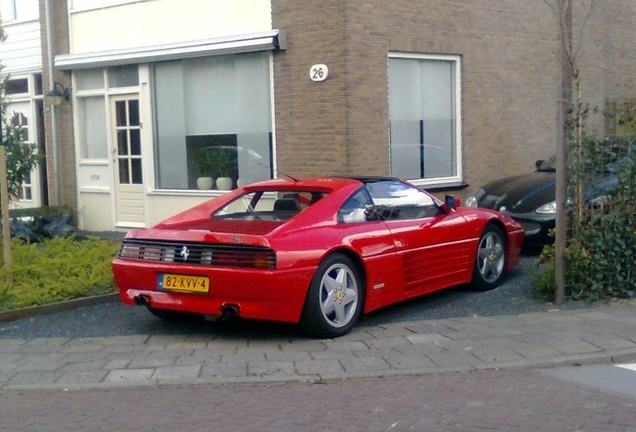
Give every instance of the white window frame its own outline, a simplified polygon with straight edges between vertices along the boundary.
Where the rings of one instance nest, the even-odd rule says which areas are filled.
[[[450,187],[454,186],[458,186],[462,184],[462,175],[463,171],[462,164],[462,114],[462,69],[461,56],[457,55],[436,55],[413,53],[392,52],[388,54],[387,69],[388,70],[390,59],[434,60],[450,62],[454,62],[455,84],[454,82],[455,105],[454,109],[455,127],[454,136],[455,140],[456,176],[428,179],[408,179],[410,183],[420,186],[438,186],[442,187],[446,186]],[[391,144],[389,138],[389,155],[391,155]]]
[[[6,106],[7,110],[6,115],[9,116],[12,112],[12,104],[27,103],[30,105],[27,117],[28,123],[27,127],[29,139],[27,143],[36,145],[34,152],[40,155],[40,146],[44,144],[39,142],[38,123],[37,101],[42,102],[42,108],[45,109],[42,94],[36,94],[36,83],[35,74],[41,74],[41,71],[30,73],[20,73],[10,74],[9,79],[14,80],[27,78],[28,82],[28,92],[24,93],[19,93],[6,96]],[[23,193],[25,186],[31,188],[31,199],[20,198],[11,202],[9,206],[29,208],[42,205],[45,191],[41,191],[41,178],[42,174],[41,165],[46,165],[46,161],[42,160],[35,166],[31,172],[31,181],[22,185]]]

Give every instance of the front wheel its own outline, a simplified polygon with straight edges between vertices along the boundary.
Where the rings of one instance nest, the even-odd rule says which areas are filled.
[[[357,322],[362,312],[364,301],[365,292],[358,269],[354,262],[346,256],[341,254],[334,254],[326,258],[319,266],[310,285],[305,302],[300,324],[303,330],[311,336],[323,338],[332,338],[341,336],[349,332]]]
[[[504,273],[506,262],[506,238],[502,230],[498,227],[494,225],[487,225],[480,237],[474,265],[472,280],[471,285],[478,290],[483,291],[494,289],[499,283]]]

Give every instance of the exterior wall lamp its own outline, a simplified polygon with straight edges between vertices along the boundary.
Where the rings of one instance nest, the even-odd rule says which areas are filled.
[[[54,86],[52,90],[46,94],[46,98],[50,105],[55,106],[59,106],[63,100],[69,101],[70,95],[70,87],[64,87],[60,82],[55,82]]]

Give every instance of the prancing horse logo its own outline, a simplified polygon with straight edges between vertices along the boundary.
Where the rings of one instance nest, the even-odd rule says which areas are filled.
[[[187,247],[188,246],[183,246],[183,248],[181,250],[179,255],[183,258],[183,261],[187,261],[189,255],[189,251]]]

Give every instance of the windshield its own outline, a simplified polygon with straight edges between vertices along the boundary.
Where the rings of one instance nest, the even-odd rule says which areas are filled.
[[[628,164],[633,164],[633,159],[629,156],[622,156],[621,158],[615,159],[611,161],[602,166],[595,166],[589,167],[585,170],[586,172],[609,173],[613,173],[617,172],[624,166]],[[551,158],[545,160],[541,163],[537,169],[537,171],[546,172],[556,172],[556,156],[552,156]]]

